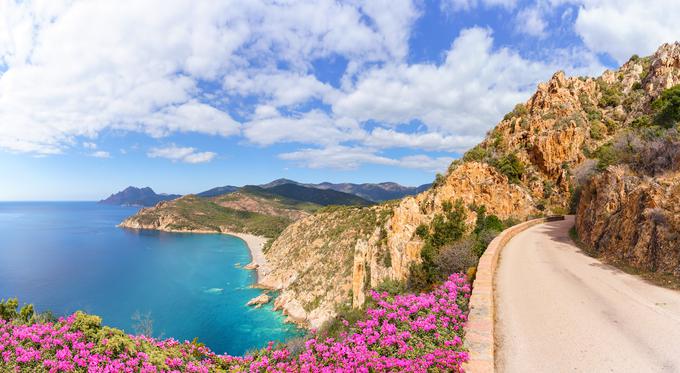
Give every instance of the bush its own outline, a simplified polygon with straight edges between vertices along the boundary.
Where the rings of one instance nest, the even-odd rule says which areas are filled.
[[[657,113],[654,119],[654,123],[665,128],[670,128],[680,121],[680,85],[675,86],[666,90],[652,103],[652,107]]]
[[[435,260],[437,266],[441,277],[446,278],[450,275],[457,272],[466,272],[469,268],[477,265],[478,257],[473,251],[475,246],[475,241],[469,237],[446,245],[442,248],[440,253]]]
[[[480,162],[484,162],[489,156],[488,151],[480,145],[477,145],[471,149],[463,155],[463,161],[468,162],[475,161]]]
[[[619,157],[614,147],[610,142],[599,147],[593,154],[597,160],[597,164],[596,168],[600,171],[604,170],[609,166],[618,163]]]
[[[391,279],[387,279],[382,282],[375,290],[379,292],[385,292],[391,295],[395,295],[400,294],[405,292],[406,289],[405,282]]]
[[[590,133],[591,138],[595,140],[602,140],[604,137],[607,129],[603,123],[598,120],[594,120],[591,124]]]
[[[435,262],[443,246],[454,242],[462,237],[465,232],[465,221],[466,215],[462,200],[457,200],[454,204],[446,200],[442,205],[443,213],[435,215],[430,224],[429,228],[420,225],[416,230],[416,234],[425,239],[425,243],[421,251],[421,256],[422,262],[418,265],[412,267],[409,282],[409,287],[413,289],[424,290],[441,279],[441,278],[436,262]]]
[[[576,213],[580,199],[582,190],[582,186],[579,186],[575,188],[571,188],[571,192],[569,208],[569,213],[572,214],[576,214]]]
[[[493,165],[498,171],[507,177],[510,183],[519,183],[525,171],[525,166],[514,153],[512,153],[501,158],[495,161]]]
[[[478,258],[481,257],[491,242],[503,230],[488,229],[479,232],[475,237],[475,243],[474,252]]]
[[[608,84],[599,78],[598,83],[602,96],[600,97],[599,104],[602,107],[614,107],[620,105],[622,99],[621,95],[621,91],[620,87],[616,84]]]
[[[503,120],[508,120],[517,117],[525,115],[529,112],[528,111],[525,105],[520,103],[516,105],[512,111],[508,113],[504,116]]]
[[[443,185],[446,179],[445,176],[439,173],[437,173],[435,179],[433,183],[433,187],[437,187]]]
[[[631,126],[634,128],[646,128],[651,126],[652,124],[650,117],[646,115],[643,115],[636,118],[631,122]]]

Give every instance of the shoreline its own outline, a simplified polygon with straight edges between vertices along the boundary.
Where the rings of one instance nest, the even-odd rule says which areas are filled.
[[[229,235],[240,239],[245,242],[250,254],[251,262],[241,267],[246,270],[254,270],[256,273],[256,278],[253,287],[263,287],[261,281],[265,275],[269,273],[269,269],[268,264],[264,255],[263,248],[268,240],[266,237],[245,233],[239,233],[228,231],[196,230],[158,229],[160,228],[142,228],[126,226],[125,221],[117,225],[117,227],[136,230],[152,230],[164,232],[175,233],[211,234],[220,234]]]
[[[264,246],[268,240],[266,237],[243,233],[238,233],[225,231],[221,233],[236,237],[244,241],[249,250],[252,262],[242,267],[247,270],[256,270],[256,280],[253,286],[260,286],[260,283],[264,276],[269,273],[269,269],[263,250]]]

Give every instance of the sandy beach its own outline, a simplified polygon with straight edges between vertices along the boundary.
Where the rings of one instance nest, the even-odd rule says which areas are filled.
[[[252,262],[247,265],[249,266],[256,265],[257,277],[256,284],[259,284],[262,278],[267,274],[269,270],[266,259],[263,252],[263,248],[268,239],[264,237],[244,233],[226,232],[222,233],[237,237],[243,240],[249,248],[252,258]]]

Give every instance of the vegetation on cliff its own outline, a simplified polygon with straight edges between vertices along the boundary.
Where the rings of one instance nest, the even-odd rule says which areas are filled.
[[[163,202],[152,208],[146,208],[124,221],[121,226],[130,228],[143,229],[156,229],[169,231],[229,232],[247,233],[267,237],[276,237],[292,220],[283,216],[266,215],[261,213],[236,209],[222,206],[210,200],[195,196],[189,195],[173,201]]]

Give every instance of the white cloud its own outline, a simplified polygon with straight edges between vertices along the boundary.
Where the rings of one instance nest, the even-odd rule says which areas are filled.
[[[391,129],[375,128],[370,134],[364,142],[368,146],[385,149],[398,147],[405,148],[413,148],[434,151],[463,152],[476,144],[482,140],[484,136],[467,136],[445,135],[435,132],[411,133],[399,132]]]
[[[680,2],[669,0],[646,1],[642,0],[582,0],[582,5],[579,10],[575,25],[575,30],[582,38],[587,47],[597,53],[608,53],[620,63],[625,62],[632,54],[648,55],[654,52],[662,43],[680,40]]]
[[[153,148],[146,154],[152,158],[165,158],[175,162],[191,163],[192,164],[210,162],[217,154],[213,152],[197,152],[195,148],[191,147],[179,147],[173,144],[169,146],[160,148]]]
[[[321,144],[336,144],[342,142],[362,139],[367,135],[356,120],[345,118],[338,118],[332,117],[320,110],[316,110],[284,116],[275,108],[268,106],[260,106],[252,120],[244,124],[244,135],[250,141],[259,145],[269,145],[281,142],[291,142]]]
[[[489,30],[480,28],[463,30],[448,52],[445,62],[441,65],[423,64],[408,65],[404,64],[392,65],[369,71],[360,77],[354,89],[336,101],[333,106],[334,113],[339,116],[354,118],[360,121],[373,120],[396,125],[418,119],[426,124],[429,131],[460,136],[481,136],[516,104],[528,98],[538,82],[550,76],[554,68],[546,64],[526,60],[513,51],[506,49],[492,50],[493,39]]]
[[[478,6],[493,7],[499,6],[508,9],[514,8],[518,0],[440,0],[440,8],[445,12],[468,11],[478,7]]]
[[[92,153],[89,155],[96,158],[110,158],[111,156],[109,152],[105,151],[96,151]]]
[[[329,94],[332,90],[309,74],[312,60],[340,55],[347,59],[351,70],[357,71],[367,63],[403,60],[407,54],[410,28],[418,15],[418,9],[409,1],[382,7],[380,3],[365,1],[342,3],[331,0],[287,2],[252,1],[232,2],[196,2],[188,0],[104,1],[73,2],[65,1],[3,1],[0,22],[0,72],[0,109],[0,149],[45,154],[59,153],[77,143],[79,137],[92,137],[109,129],[142,132],[158,137],[177,132],[194,132],[213,135],[230,136],[239,133],[239,124],[216,103],[233,94],[256,93],[278,105],[290,105]],[[276,78],[268,85],[238,91],[226,77],[244,75],[258,85],[268,77]],[[221,92],[216,96],[204,91],[203,82],[223,82],[235,92]],[[289,67],[284,75],[278,71],[279,62]]]
[[[297,73],[276,71],[270,72],[253,72],[241,71],[225,76],[223,87],[231,93],[244,96],[251,95],[255,95],[260,96],[260,99],[276,106],[286,106],[300,104],[314,98],[322,99],[321,100],[329,103],[331,97],[336,94],[336,90],[331,86],[321,82],[313,75],[305,75]]]
[[[529,35],[542,38],[546,36],[546,30],[547,24],[544,18],[543,12],[537,7],[528,7],[519,11],[516,16],[516,29],[520,32]]]
[[[417,169],[436,172],[445,170],[454,158],[448,157],[431,158],[425,155],[418,155],[402,157],[397,159],[379,155],[374,151],[364,147],[331,146],[324,148],[309,148],[287,153],[280,154],[278,158],[294,161],[302,166],[312,168],[332,168],[349,170],[354,169],[365,163],[393,166]]]
[[[97,148],[97,144],[92,142],[83,142],[82,145],[84,148],[89,149],[95,149]]]

